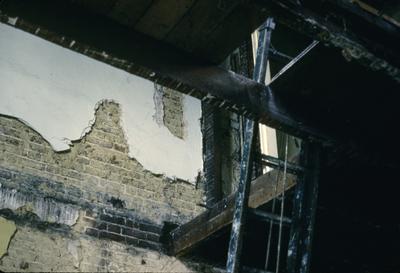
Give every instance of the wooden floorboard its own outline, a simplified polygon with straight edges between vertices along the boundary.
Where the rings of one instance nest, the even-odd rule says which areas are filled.
[[[153,4],[135,26],[135,30],[139,31],[157,39],[162,40],[174,27],[180,20],[183,15],[191,8],[195,1],[195,0],[163,0],[159,1],[155,1]]]

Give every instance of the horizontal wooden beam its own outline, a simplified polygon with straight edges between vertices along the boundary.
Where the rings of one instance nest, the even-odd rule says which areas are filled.
[[[290,110],[278,103],[279,92],[275,92],[269,88],[252,80],[198,59],[172,46],[139,33],[104,16],[87,11],[79,6],[74,6],[68,1],[30,0],[2,0],[0,8],[0,21],[25,31],[59,45],[90,57],[184,93],[196,97],[213,105],[242,114],[272,127],[277,128],[299,137],[320,140],[333,139],[317,128],[308,124],[307,120],[298,120]]]
[[[303,5],[299,2],[286,0],[256,0],[262,9],[275,18],[278,24],[284,25],[300,33],[322,42],[326,45],[343,49],[343,55],[348,59],[354,59],[359,63],[375,71],[381,71],[398,82],[400,82],[400,55],[399,46],[400,28],[391,22],[375,15],[371,13],[369,14],[364,11],[353,1],[329,1],[331,5],[330,9],[323,10],[317,5],[322,5],[320,1],[314,1],[317,11],[312,10],[315,7],[308,3]],[[340,23],[334,22],[327,17],[332,17],[336,18],[334,9],[337,11],[341,9],[348,13],[341,13],[336,17],[341,18]],[[353,25],[359,18],[364,19],[362,27],[354,28]],[[355,16],[350,18],[350,14]]]
[[[232,194],[195,218],[187,223],[171,231],[170,250],[172,255],[181,255],[198,243],[205,239],[224,227],[232,223],[233,217],[235,198],[235,194]],[[250,192],[248,206],[252,208],[256,208],[266,203],[281,194],[283,190],[283,176],[280,172],[273,170],[259,177],[252,182]],[[287,177],[285,190],[287,190],[295,185],[295,176],[288,174]]]

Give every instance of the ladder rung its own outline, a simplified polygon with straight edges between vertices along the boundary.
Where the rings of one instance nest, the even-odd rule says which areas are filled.
[[[274,223],[278,223],[281,221],[281,217],[278,215],[277,215],[267,212],[257,209],[250,209],[249,207],[249,213],[250,213],[262,219],[262,220],[270,222],[271,221]],[[286,225],[290,225],[292,221],[290,218],[283,216],[282,219],[282,223]]]
[[[288,55],[281,52],[275,49],[270,49],[270,57],[271,59],[276,61],[285,62],[292,61],[293,59],[293,57],[289,56]]]
[[[272,273],[272,272],[259,269],[249,267],[245,266],[242,267],[244,273]]]
[[[280,169],[283,170],[285,163],[283,160],[270,156],[262,154],[261,156],[262,162],[263,164],[276,169]],[[304,168],[298,165],[287,162],[286,164],[287,170],[289,173],[298,174],[302,173],[304,170]]]
[[[240,272],[247,273],[274,273],[270,271],[265,271],[263,270],[250,267],[246,266],[242,266],[242,271]],[[219,273],[227,273],[226,269],[216,268],[214,268],[215,271]]]

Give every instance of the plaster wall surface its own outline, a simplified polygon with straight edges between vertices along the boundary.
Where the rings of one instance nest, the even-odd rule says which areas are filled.
[[[155,122],[154,84],[150,81],[146,80],[51,43],[32,35],[0,23],[0,114],[16,117],[41,134],[51,145],[55,151],[70,150],[71,141],[80,139],[91,130],[95,117],[94,113],[98,104],[105,99],[114,101],[120,104],[122,109],[121,122],[129,148],[129,156],[139,161],[144,168],[154,173],[164,174],[170,177],[176,177],[193,182],[202,167],[202,142],[200,122],[201,112],[201,102],[188,96],[183,96],[183,128],[182,137],[177,137],[166,127]]]

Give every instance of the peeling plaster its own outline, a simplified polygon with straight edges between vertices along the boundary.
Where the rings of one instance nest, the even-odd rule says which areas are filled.
[[[183,102],[185,128],[186,132],[184,140],[174,136],[165,126],[159,126],[153,117],[154,111],[154,86],[152,82],[51,43],[32,35],[0,23],[0,114],[16,117],[39,133],[48,141],[55,151],[64,151],[70,149],[71,141],[79,139],[90,130],[94,119],[95,105],[105,99],[114,101],[120,104],[122,109],[121,122],[129,147],[129,156],[135,158],[149,171],[171,177],[177,177],[194,183],[198,173],[202,168],[202,140],[200,123],[201,113],[201,101],[185,95]]]
[[[6,218],[0,217],[0,259],[7,253],[8,247],[12,237],[16,231],[16,227],[14,223],[14,222],[4,219]]]
[[[154,90],[155,88],[153,97],[154,103],[155,112],[153,116],[154,120],[160,127],[164,125],[164,105],[163,101],[164,91],[161,85],[155,84],[154,88]]]

